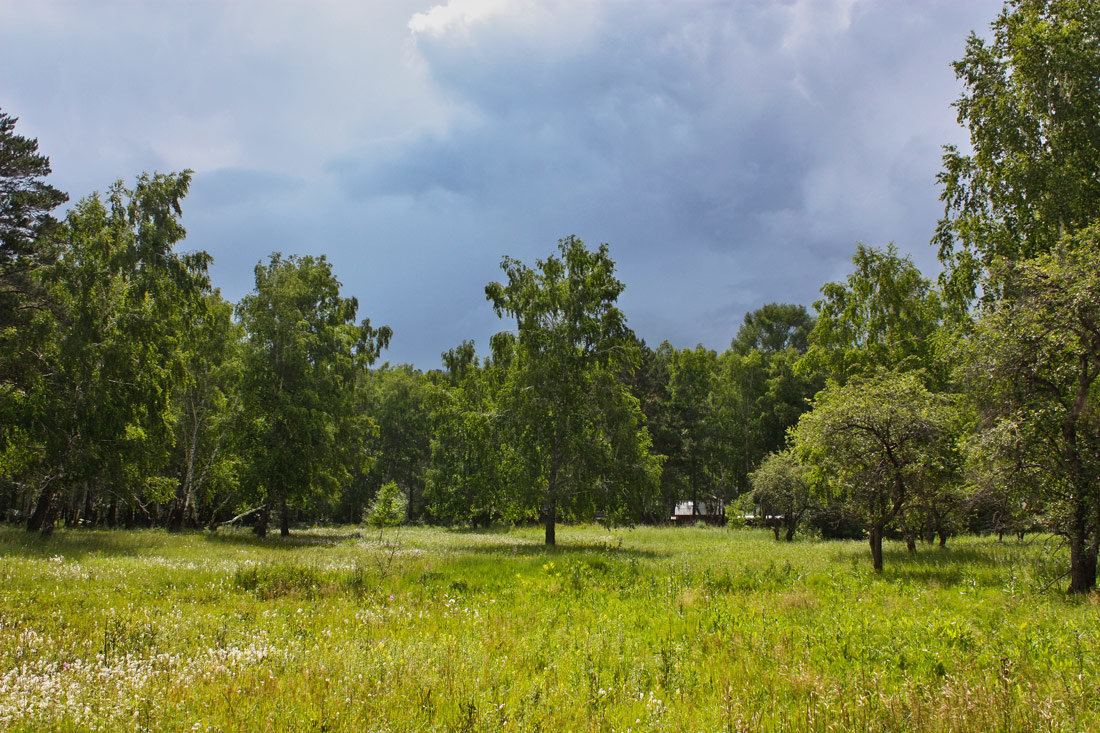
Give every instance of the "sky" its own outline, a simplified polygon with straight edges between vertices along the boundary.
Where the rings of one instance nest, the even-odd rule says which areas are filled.
[[[880,247],[894,241],[931,278],[939,272],[931,236],[943,210],[936,182],[943,145],[968,143],[951,106],[961,89],[951,68],[972,30],[984,36],[1001,5],[991,0],[434,0],[163,0],[0,0],[0,109],[19,118],[16,132],[36,139],[54,168],[50,182],[78,199],[144,172],[195,171],[190,194],[184,202],[185,248],[213,254],[212,280],[232,302],[252,290],[254,267],[273,253],[327,255],[345,294],[359,299],[359,315],[395,330],[385,361],[438,369],[441,353],[468,338],[485,354],[491,334],[515,325],[497,318],[483,293],[506,254],[530,264],[553,253],[560,238],[575,234],[593,246],[606,241],[626,289],[618,301],[634,331],[649,343],[725,350],[747,313],[769,302],[813,303],[823,282],[845,278],[857,242]]]

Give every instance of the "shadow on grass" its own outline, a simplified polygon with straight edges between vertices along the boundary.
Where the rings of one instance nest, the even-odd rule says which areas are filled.
[[[116,557],[139,556],[163,545],[163,533],[155,530],[120,530],[71,528],[59,529],[49,536],[43,536],[36,532],[27,532],[22,526],[0,526],[0,557],[31,557],[35,558],[61,556],[79,560],[90,555],[102,555]]]
[[[249,530],[221,530],[217,532],[202,531],[202,538],[212,544],[253,547],[278,550],[293,550],[305,547],[331,547],[350,540],[357,540],[369,537],[371,533],[357,531],[339,534],[309,531],[292,532],[289,536],[283,537],[276,531],[263,538],[258,537]]]
[[[1002,587],[1023,572],[1038,581],[1053,575],[1064,559],[1058,556],[1059,543],[1052,538],[1033,548],[1030,542],[958,542],[944,547],[921,545],[916,553],[909,553],[902,543],[892,542],[884,547],[884,566],[883,579],[897,581],[910,581],[921,584],[935,583],[946,587],[965,586],[992,588]],[[850,551],[833,553],[833,562],[847,562],[871,567],[870,550],[861,542],[864,552],[856,553]]]
[[[598,556],[622,558],[649,559],[668,557],[670,553],[665,553],[626,547],[621,547],[607,543],[566,543],[549,546],[539,542],[515,542],[513,543],[481,544],[458,545],[453,548],[455,552],[479,555],[545,556],[549,557],[568,556]]]

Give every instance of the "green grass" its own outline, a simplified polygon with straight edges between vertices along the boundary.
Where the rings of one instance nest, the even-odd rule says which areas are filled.
[[[766,533],[747,530],[560,528],[558,548],[543,548],[539,529],[477,532],[420,528],[378,533],[353,527],[300,532],[289,539],[258,540],[245,533],[171,535],[163,532],[59,531],[47,541],[14,528],[0,529],[0,729],[23,730],[545,730],[1100,730],[1100,608],[1095,597],[1067,599],[1059,575],[1066,560],[1054,539],[1038,538],[1025,543],[966,538],[910,556],[898,545],[888,546],[884,575],[874,576],[865,543],[776,542]]]

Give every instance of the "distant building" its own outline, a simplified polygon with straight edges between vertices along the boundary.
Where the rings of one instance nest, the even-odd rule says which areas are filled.
[[[725,507],[722,501],[699,502],[693,509],[693,502],[689,501],[676,503],[671,521],[677,524],[692,524],[699,521],[719,525],[726,523]]]

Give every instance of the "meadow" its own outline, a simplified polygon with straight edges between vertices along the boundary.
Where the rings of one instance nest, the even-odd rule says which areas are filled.
[[[909,555],[902,544],[888,543],[884,574],[873,575],[865,542],[775,542],[766,531],[743,529],[561,527],[556,549],[541,545],[541,529],[462,531],[428,528],[385,530],[346,527],[302,530],[289,538],[256,539],[244,531],[172,534],[161,531],[60,530],[47,540],[15,528],[0,528],[0,730],[309,730],[402,731],[1079,730],[1100,729],[1100,607],[1095,596],[1071,598],[1064,595],[1064,555],[1056,538],[1029,537],[1026,541],[962,538]]]

